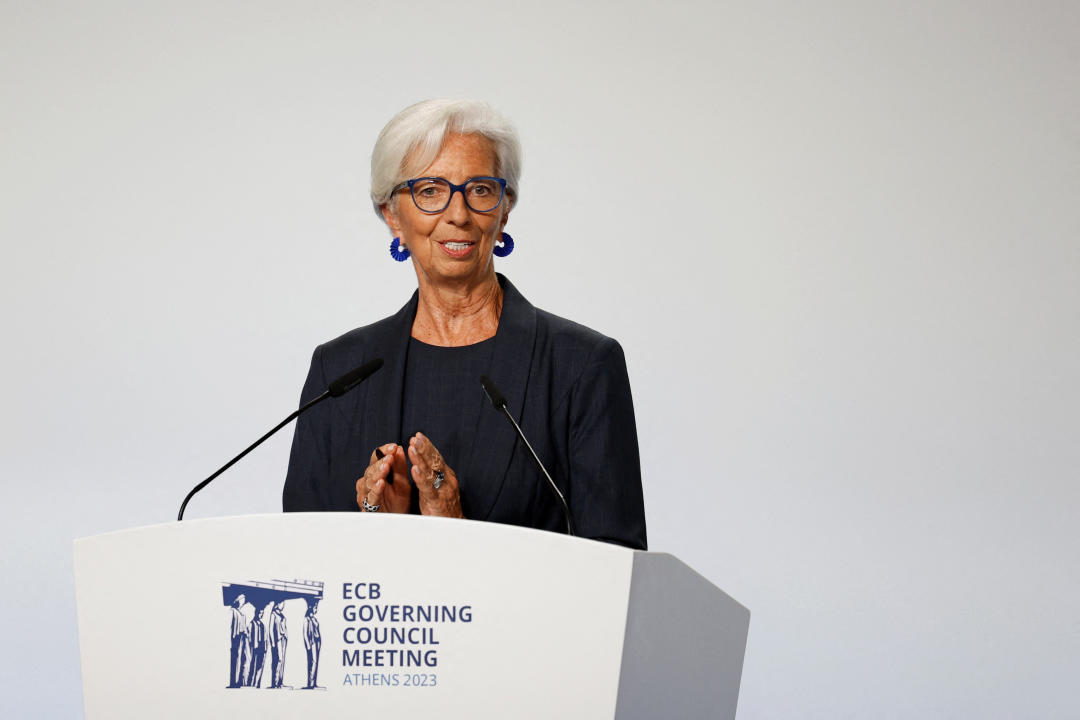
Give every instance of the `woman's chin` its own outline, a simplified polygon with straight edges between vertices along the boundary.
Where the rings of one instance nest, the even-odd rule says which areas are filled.
[[[481,282],[494,276],[493,269],[490,259],[483,263],[475,247],[470,254],[463,258],[456,258],[444,256],[433,258],[423,271],[426,276],[435,283],[444,282],[458,284],[464,282],[472,284]]]

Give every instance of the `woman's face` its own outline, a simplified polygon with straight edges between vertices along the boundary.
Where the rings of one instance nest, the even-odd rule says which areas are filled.
[[[493,273],[492,254],[495,239],[499,237],[508,217],[511,202],[507,196],[494,211],[479,213],[467,208],[462,192],[455,192],[446,210],[436,214],[426,214],[416,207],[407,188],[397,192],[395,200],[383,206],[382,212],[390,229],[410,251],[420,284],[466,285],[477,284],[486,279]],[[420,173],[420,177],[442,177],[454,184],[462,184],[471,177],[496,175],[496,157],[493,142],[481,136],[449,134],[434,161]]]

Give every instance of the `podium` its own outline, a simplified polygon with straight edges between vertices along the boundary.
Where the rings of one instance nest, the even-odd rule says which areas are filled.
[[[492,718],[734,718],[749,622],[749,611],[675,558],[542,531],[474,521],[358,513],[298,513],[185,521],[76,539],[74,552],[85,718]]]

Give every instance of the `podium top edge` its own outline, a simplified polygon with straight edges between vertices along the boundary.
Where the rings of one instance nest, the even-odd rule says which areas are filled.
[[[157,523],[113,530],[74,539],[73,543],[76,548],[87,543],[139,533],[154,532],[183,533],[186,528],[197,529],[232,524],[238,527],[254,524],[269,524],[303,525],[314,522],[323,527],[353,523],[425,523],[423,530],[443,532],[453,530],[462,530],[506,537],[513,535],[518,537],[529,536],[547,541],[574,543],[586,543],[592,547],[600,547],[622,553],[640,553],[644,552],[593,539],[569,536],[556,532],[487,521],[408,515],[382,514],[364,514],[352,512],[281,512],[223,516]]]

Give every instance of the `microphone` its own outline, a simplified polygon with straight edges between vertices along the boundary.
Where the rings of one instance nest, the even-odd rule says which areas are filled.
[[[481,376],[481,384],[494,409],[503,413],[513,426],[517,434],[528,450],[561,504],[566,522],[568,535],[574,536],[570,510],[563,494],[555,483],[521,429],[508,410],[506,397],[500,392],[491,379],[486,376]]]
[[[363,365],[348,372],[331,382],[325,394],[336,398],[348,392],[357,386],[382,367],[383,361],[380,357],[368,362]],[[309,405],[322,399],[321,397]]]
[[[185,498],[180,507],[177,520],[182,522],[186,506],[192,497],[220,475],[287,424],[307,410],[330,397],[338,397],[353,389],[382,367],[384,359],[376,358],[344,374],[330,383],[327,390],[312,400],[301,406],[268,432],[206,479],[194,487]]]

